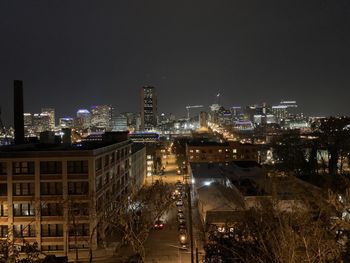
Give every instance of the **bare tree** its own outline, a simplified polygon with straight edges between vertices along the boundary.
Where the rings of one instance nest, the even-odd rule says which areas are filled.
[[[125,199],[118,201],[114,201],[110,203],[107,215],[103,220],[118,230],[119,230],[122,235],[123,241],[129,244],[134,252],[136,254],[140,256],[143,261],[145,259],[144,242],[146,241],[150,231],[153,227],[155,221],[160,218],[163,213],[168,210],[173,203],[171,198],[172,186],[161,181],[157,181],[156,183],[150,186],[144,186],[138,193],[133,193]]]

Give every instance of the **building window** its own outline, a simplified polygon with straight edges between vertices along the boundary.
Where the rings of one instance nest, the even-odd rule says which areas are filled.
[[[41,247],[42,251],[62,251],[64,250],[64,246],[62,245],[42,245]]]
[[[50,203],[42,202],[41,205],[41,215],[44,216],[63,216],[63,205],[60,203]]]
[[[35,229],[35,225],[30,225],[31,224],[27,225],[14,225],[13,228],[13,233],[15,237],[34,237],[36,236]]]
[[[109,164],[109,155],[105,155],[107,156],[104,156],[104,167],[107,167]]]
[[[35,187],[34,183],[14,183],[13,186],[13,195],[16,196],[23,196],[34,195],[35,191]]]
[[[7,167],[5,162],[0,162],[0,175],[6,175],[7,173],[7,168],[6,170]]]
[[[14,162],[13,165],[13,174],[17,175],[24,174],[34,174],[34,162]]]
[[[69,231],[69,236],[89,236],[89,225],[87,224],[74,224],[76,225],[71,225]]]
[[[40,194],[43,195],[62,195],[63,190],[62,189],[62,183],[60,182],[43,182],[41,183],[40,184]]]
[[[86,161],[68,161],[67,163],[67,167],[68,173],[87,173],[88,171],[88,161],[84,160]]]
[[[61,224],[42,224],[41,227],[41,236],[46,237],[59,237],[63,236],[63,225]]]
[[[0,225],[0,237],[2,238],[6,238],[8,234],[8,226],[2,225]]]
[[[0,186],[0,196],[7,196],[7,184],[3,183],[1,183]]]
[[[115,162],[115,156],[114,151],[110,156],[111,165],[112,164],[116,163]]]
[[[189,152],[192,153],[193,153],[193,149],[190,149]]]
[[[102,158],[98,158],[95,162],[95,171],[98,171],[102,169]]]
[[[237,153],[237,149],[233,149],[232,151],[233,153]]]
[[[43,174],[61,174],[62,172],[62,162],[56,161],[44,161],[40,162],[40,173]]]
[[[35,210],[34,205],[27,203],[21,203],[19,204],[13,204],[13,212],[14,216],[34,216],[35,214]]]
[[[219,149],[218,152],[221,153],[222,153],[222,149]]]
[[[89,190],[89,186],[88,182],[68,182],[68,194],[74,194],[79,195],[88,194]]]
[[[0,216],[3,217],[7,217],[8,215],[8,205],[4,203],[0,204]]]
[[[200,153],[200,150],[198,149],[195,150],[196,153]]]
[[[79,202],[75,202],[71,204],[70,211],[72,215],[79,216],[85,216],[89,215],[89,203]]]

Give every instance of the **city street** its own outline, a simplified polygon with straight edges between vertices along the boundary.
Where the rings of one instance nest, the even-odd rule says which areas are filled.
[[[179,236],[177,217],[177,208],[175,204],[163,217],[165,224],[164,230],[152,230],[148,239],[145,244],[146,258],[146,262],[185,262],[183,263],[191,262],[190,257],[190,252],[189,241],[188,244],[188,249],[180,249]],[[160,176],[154,176],[153,180],[163,180],[163,182],[171,183],[175,183],[178,181],[183,181],[183,175],[177,175],[178,168],[175,155],[171,154],[164,158],[163,161],[165,168],[164,175]],[[193,212],[193,234],[195,241],[194,243],[200,247],[201,243],[198,229],[200,224],[197,210]],[[184,207],[185,218],[188,226],[188,214],[187,199],[184,199]],[[153,178],[147,178],[147,183],[151,183]],[[200,253],[202,252],[200,248]]]

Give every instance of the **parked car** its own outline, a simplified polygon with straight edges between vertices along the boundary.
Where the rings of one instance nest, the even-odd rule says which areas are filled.
[[[180,231],[179,235],[179,239],[180,245],[182,249],[187,249],[188,241],[187,232],[185,231]]]
[[[182,219],[186,219],[185,218],[183,213],[178,213],[177,218],[178,216],[178,220]]]
[[[184,230],[187,231],[186,223],[184,220],[183,222],[179,222],[178,226],[178,230],[180,231]]]
[[[183,202],[182,199],[178,199],[176,202],[176,206],[183,206]]]

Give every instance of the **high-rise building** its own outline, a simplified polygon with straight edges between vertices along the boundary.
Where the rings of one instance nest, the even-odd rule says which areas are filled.
[[[76,116],[79,121],[78,121],[81,125],[82,126],[78,128],[84,129],[89,128],[91,124],[91,113],[86,109],[79,109],[76,114]]]
[[[128,131],[128,127],[127,118],[126,116],[120,114],[119,116],[115,117],[115,121],[113,129],[115,131]]]
[[[141,130],[146,131],[150,130],[154,130],[157,124],[157,98],[156,94],[155,89],[154,87],[144,86],[146,87],[142,87],[141,92]]]
[[[109,130],[111,129],[112,119],[112,107],[109,105],[98,105],[96,106],[92,106],[91,109],[91,125],[96,128],[98,129]]]
[[[200,128],[208,128],[208,113],[204,111],[201,111],[199,115],[199,120]]]
[[[296,115],[298,106],[297,107],[296,101],[284,101],[282,100],[279,105],[272,106],[272,113],[275,115],[278,122],[281,122],[290,117]]]
[[[60,118],[59,121],[59,125],[61,129],[64,128],[72,128],[74,125],[74,119],[70,117],[63,117],[65,118]]]
[[[116,122],[117,124],[117,119],[120,115],[117,112],[117,111],[116,107],[112,106],[111,107],[111,125],[110,123],[111,130],[115,130]]]
[[[27,128],[31,128],[33,125],[33,115],[30,113],[24,113],[24,125],[25,129]]]
[[[42,108],[41,112],[44,114],[45,114],[49,115],[50,123],[49,127],[50,127],[51,130],[54,130],[55,128],[55,109],[53,108]]]
[[[50,131],[50,115],[46,113],[39,113],[41,114],[35,113],[37,114],[33,114],[33,128],[34,132],[38,134],[41,132],[46,131]]]

